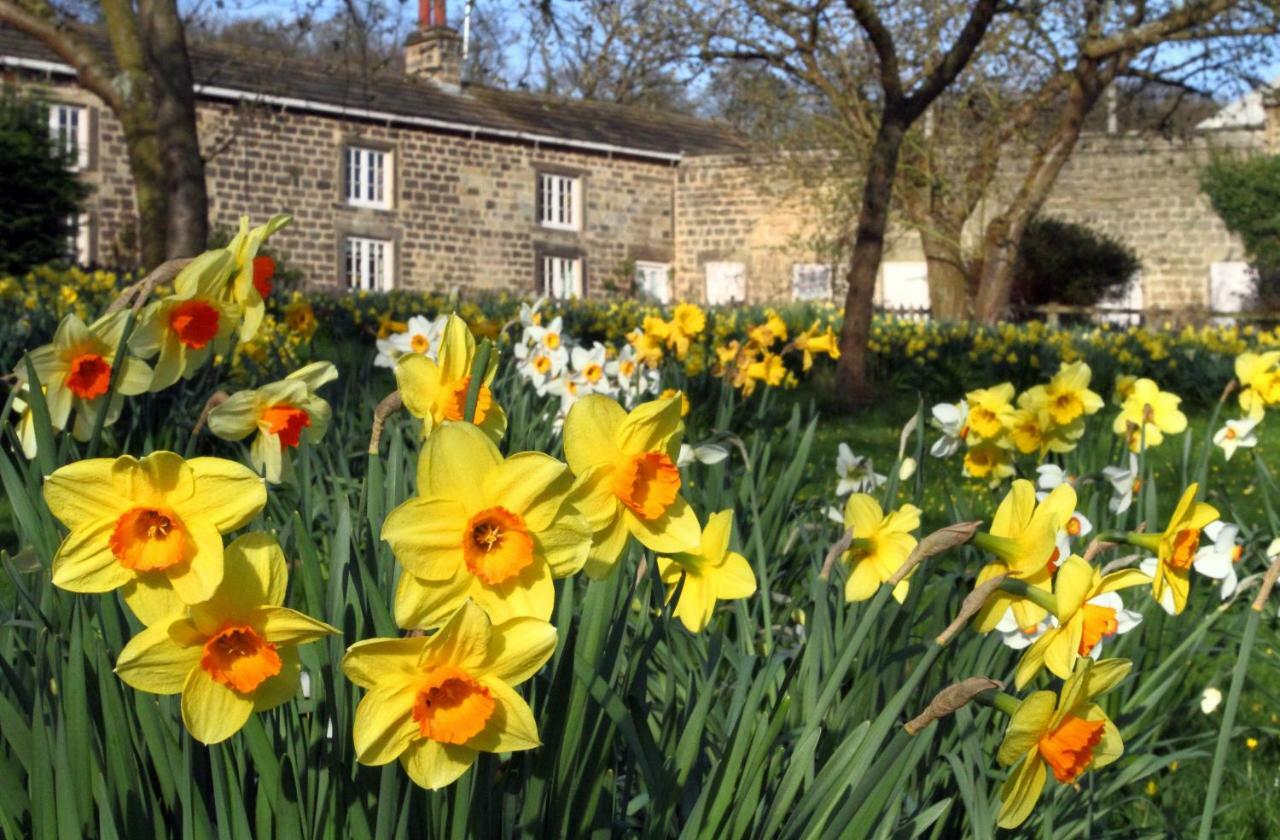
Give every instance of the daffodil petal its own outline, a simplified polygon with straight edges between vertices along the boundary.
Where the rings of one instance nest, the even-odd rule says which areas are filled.
[[[495,702],[493,713],[480,733],[465,743],[467,747],[486,752],[500,753],[531,749],[541,745],[536,723],[530,708],[523,698],[508,684],[500,680],[489,680],[484,682]]]
[[[177,619],[146,628],[132,638],[121,652],[116,662],[115,671],[122,681],[136,689],[162,695],[176,694],[181,692],[191,670],[198,667],[203,653],[203,646],[186,619]]]
[[[411,717],[415,694],[399,685],[376,685],[367,692],[357,707],[353,731],[353,744],[359,763],[375,766],[386,764],[401,756],[413,740],[420,737],[419,724]]]
[[[357,685],[367,689],[387,682],[394,676],[407,681],[420,674],[418,665],[422,652],[428,641],[426,636],[401,638],[376,638],[355,643],[347,651],[342,660],[342,669],[347,678]]]
[[[254,702],[251,695],[242,695],[225,685],[216,681],[200,667],[191,670],[184,685],[181,703],[183,722],[193,738],[205,744],[214,744],[227,739],[240,730],[253,712]]]
[[[417,785],[429,790],[435,790],[448,786],[469,770],[478,755],[477,751],[465,746],[440,743],[426,739],[418,739],[399,757],[406,772]]]
[[[255,610],[254,625],[262,628],[262,634],[267,640],[277,644],[288,645],[305,644],[339,632],[336,628],[294,610],[283,607],[265,606]]]

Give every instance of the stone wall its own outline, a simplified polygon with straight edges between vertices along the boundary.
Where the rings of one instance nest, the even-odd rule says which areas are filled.
[[[315,288],[341,288],[343,236],[366,235],[395,241],[396,285],[419,289],[482,288],[534,293],[538,255],[548,250],[582,255],[591,296],[627,292],[634,261],[671,263],[674,298],[704,300],[707,263],[742,263],[749,301],[789,301],[793,265],[842,262],[830,245],[841,240],[817,214],[811,195],[795,186],[791,168],[764,157],[708,156],[685,158],[679,166],[340,119],[259,106],[205,102],[200,105],[201,140],[207,159],[212,224],[231,231],[243,213],[258,221],[280,211],[293,213],[297,222],[277,235],[275,245]],[[1266,129],[1175,140],[1152,136],[1086,136],[1060,178],[1044,212],[1109,233],[1135,249],[1143,264],[1144,303],[1150,308],[1203,307],[1208,301],[1210,265],[1244,258],[1239,240],[1228,232],[1199,189],[1198,172],[1218,152],[1245,154],[1269,147]],[[88,105],[95,148],[84,176],[95,188],[90,203],[93,254],[102,263],[127,264],[136,242],[131,183],[120,125],[96,99],[73,84],[36,80],[45,97]],[[352,209],[342,196],[342,150],[349,141],[393,150],[395,195],[391,210]],[[536,175],[541,167],[584,177],[584,227],[580,233],[540,228],[536,220]],[[900,224],[891,231],[886,261],[923,264],[917,236]],[[1017,180],[1018,160],[1010,160],[996,186],[997,195],[1007,194]],[[992,206],[980,208],[966,234],[974,242]],[[841,268],[836,268],[832,286],[839,296]]]
[[[1084,224],[1118,238],[1135,250],[1143,264],[1142,277],[1145,306],[1161,308],[1202,307],[1207,305],[1211,264],[1244,259],[1240,240],[1229,232],[1198,187],[1199,170],[1217,153],[1246,154],[1266,148],[1261,131],[1254,131],[1175,140],[1157,136],[1096,135],[1084,138],[1059,179],[1044,210],[1045,214]],[[789,299],[791,268],[796,263],[831,261],[831,254],[814,244],[833,237],[821,229],[813,201],[795,188],[787,188],[781,169],[749,158],[718,156],[683,160],[676,178],[676,283],[681,293],[695,299],[701,297],[705,264],[712,261],[733,261],[746,265],[748,296],[756,301]],[[898,222],[889,233],[885,262],[924,262],[917,235]],[[996,187],[996,195],[1006,196],[1014,186],[1021,160],[1006,163]],[[965,235],[971,244],[977,242],[988,215],[996,210],[994,204],[980,207]]]
[[[274,246],[316,288],[341,288],[341,249],[344,235],[366,235],[395,241],[396,286],[419,289],[482,288],[534,294],[537,256],[545,250],[583,256],[589,295],[629,290],[633,261],[672,262],[675,256],[671,165],[351,121],[265,107],[202,102],[199,108],[201,144],[206,156],[211,225],[231,231],[245,213],[256,223],[277,212],[293,213],[296,222],[273,237]],[[93,252],[99,262],[126,262],[136,237],[131,183],[119,123],[95,98],[73,85],[40,84],[41,96],[90,105],[95,116],[97,164],[84,174],[96,189],[88,206],[96,246]],[[395,193],[390,211],[347,207],[342,191],[342,150],[350,141],[392,150]],[[584,219],[581,232],[551,231],[536,224],[536,173],[545,168],[582,177]]]

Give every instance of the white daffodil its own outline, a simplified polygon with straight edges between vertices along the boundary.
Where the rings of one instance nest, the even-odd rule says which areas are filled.
[[[561,375],[550,382],[546,388],[546,393],[559,397],[560,401],[559,417],[563,418],[571,407],[582,397],[591,393],[587,384],[579,374],[566,370]]]
[[[1226,601],[1234,592],[1238,583],[1236,566],[1243,554],[1243,546],[1237,543],[1239,532],[1238,526],[1221,521],[1216,521],[1206,526],[1202,533],[1212,541],[1207,546],[1202,543],[1195,555],[1193,567],[1197,572],[1215,580],[1221,581],[1221,598]]]
[[[967,421],[968,417],[968,404],[964,399],[955,404],[941,403],[933,406],[931,410],[933,417],[930,424],[942,432],[942,436],[930,447],[930,454],[939,458],[947,458],[958,452],[968,435]]]
[[[409,318],[406,331],[391,336],[389,340],[399,349],[402,355],[413,353],[423,355],[435,362],[448,320],[448,315],[439,315],[433,320],[420,315]]]
[[[719,463],[725,460],[729,453],[727,448],[717,444],[705,444],[694,446],[682,442],[677,461],[677,466],[682,468],[696,462],[708,465]]]
[[[1096,640],[1087,640],[1093,642],[1088,654],[1095,660],[1099,660],[1104,642],[1108,639],[1125,634],[1139,625],[1143,616],[1138,612],[1126,609],[1118,592],[1113,591],[1101,594],[1087,601],[1084,610],[1092,608],[1105,618],[1100,625],[1103,634]],[[1105,611],[1111,611],[1112,615],[1107,617]]]
[[[1051,616],[1042,620],[1029,630],[1025,631],[1020,627],[1012,609],[1008,609],[994,629],[1000,633],[1003,644],[1014,650],[1022,650],[1028,647],[1036,641],[1048,630],[1057,624]]]
[[[545,394],[550,384],[563,374],[568,366],[569,356],[568,351],[562,346],[550,351],[539,345],[520,344],[515,346],[513,353],[517,361],[517,369],[521,376],[532,383],[540,396]]]
[[[539,346],[548,351],[553,351],[562,347],[565,343],[565,337],[563,333],[562,317],[557,317],[545,326],[535,324],[525,328],[522,343],[532,346]]]
[[[377,351],[374,362],[375,367],[381,367],[390,369],[394,369],[397,360],[403,354],[394,342],[389,338],[384,338],[376,339],[375,344]]]
[[[855,492],[872,492],[881,486],[886,482],[886,476],[874,472],[871,459],[855,455],[847,444],[839,443],[836,470],[839,480],[836,490],[836,496],[842,496]]]
[[[541,321],[541,316],[538,310],[546,301],[545,296],[539,298],[531,304],[523,301],[520,306],[519,317],[519,322],[524,329],[539,325]]]
[[[607,352],[603,344],[595,342],[590,349],[580,346],[574,347],[570,354],[570,362],[574,372],[584,381],[589,392],[610,395],[617,389],[606,375]]]
[[[1074,479],[1059,466],[1054,464],[1042,464],[1037,467],[1037,487],[1044,495],[1036,494],[1041,500],[1051,491],[1064,484],[1072,484]]]
[[[1127,511],[1132,506],[1134,495],[1141,487],[1141,475],[1137,456],[1130,454],[1128,468],[1121,466],[1109,466],[1103,469],[1103,475],[1113,487],[1113,494],[1108,506],[1113,513],[1121,514]]]
[[[1220,705],[1223,699],[1222,693],[1219,689],[1212,687],[1208,687],[1203,690],[1200,703],[1200,707],[1203,714],[1208,715],[1213,713]]]
[[[1213,443],[1223,450],[1225,459],[1229,461],[1239,448],[1253,448],[1258,444],[1257,428],[1265,414],[1260,407],[1256,407],[1254,412],[1247,417],[1235,420],[1230,420],[1213,435]]]

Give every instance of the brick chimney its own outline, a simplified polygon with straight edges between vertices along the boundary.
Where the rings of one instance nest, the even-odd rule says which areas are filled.
[[[405,55],[406,72],[410,77],[426,79],[445,89],[455,91],[460,90],[462,72],[461,35],[447,24],[446,0],[419,0],[419,28],[406,40]]]

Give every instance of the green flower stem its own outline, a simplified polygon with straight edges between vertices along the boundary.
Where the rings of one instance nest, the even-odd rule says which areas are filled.
[[[993,708],[1009,716],[1013,715],[1020,704],[1019,700],[1011,694],[995,689],[991,689],[977,694],[973,698],[974,702]]]
[[[1001,583],[999,589],[1029,601],[1041,607],[1056,616],[1058,612],[1058,605],[1056,599],[1052,593],[1041,588],[1029,585],[1023,580],[1010,578]]]
[[[1016,557],[1019,552],[1017,542],[1013,539],[996,536],[986,532],[979,531],[974,534],[971,540],[972,544],[981,550],[1001,558],[1009,558]]]
[[[1212,835],[1212,827],[1238,707],[1251,652],[1257,633],[1260,615],[1258,610],[1250,609],[1248,615],[1224,710],[1214,755],[1198,836],[1199,840],[1208,840]]]
[[[486,338],[480,342],[475,355],[470,375],[470,380],[466,398],[464,417],[466,422],[474,423],[475,412],[480,392],[488,367],[493,343]]]
[[[128,344],[137,320],[137,311],[131,309],[128,315],[112,361],[107,393],[98,399],[104,400],[102,408],[95,418],[85,458],[90,459],[96,457],[101,443],[102,432],[119,384],[121,372],[129,350]]]

